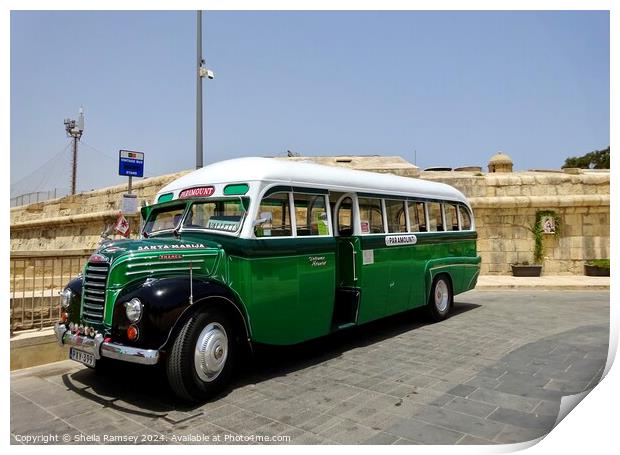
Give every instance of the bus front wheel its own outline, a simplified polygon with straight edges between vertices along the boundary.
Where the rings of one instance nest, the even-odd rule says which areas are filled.
[[[440,275],[434,278],[427,306],[427,313],[432,321],[437,322],[444,320],[448,315],[453,303],[453,294],[451,282],[447,275]]]
[[[227,385],[232,371],[236,353],[232,326],[224,313],[215,308],[211,308],[201,312],[196,313],[189,318],[183,326],[177,336],[167,359],[166,370],[169,383],[174,393],[181,398],[188,401],[196,401],[209,398],[220,392]]]

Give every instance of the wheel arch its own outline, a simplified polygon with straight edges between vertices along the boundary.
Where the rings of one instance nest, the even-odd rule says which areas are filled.
[[[436,264],[428,263],[425,275],[425,301],[428,302],[429,301],[433,283],[438,276],[444,275],[448,278],[451,289],[451,295],[453,300],[455,294],[454,279],[451,273],[451,269],[449,269],[455,265],[451,264]]]
[[[205,296],[196,300],[193,304],[188,306],[177,319],[171,329],[165,342],[159,349],[165,352],[168,351],[183,326],[192,315],[201,312],[210,307],[216,307],[225,312],[239,335],[241,343],[251,350],[252,346],[250,341],[251,337],[250,326],[248,322],[246,313],[242,306],[231,297],[224,294],[215,294]]]
[[[215,294],[206,295],[199,297],[181,313],[170,330],[167,338],[160,348],[161,351],[166,352],[169,350],[178,334],[184,325],[190,317],[208,308],[212,308],[216,307],[225,312],[239,335],[240,339],[240,344],[243,345],[251,351],[251,331],[247,314],[244,307],[237,299],[229,288],[227,292],[222,292]]]

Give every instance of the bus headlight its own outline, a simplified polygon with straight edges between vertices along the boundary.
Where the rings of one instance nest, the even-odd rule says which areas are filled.
[[[125,307],[126,316],[130,322],[135,323],[141,319],[143,306],[141,302],[138,298],[134,298],[129,301],[124,303]]]
[[[70,288],[65,288],[64,290],[60,292],[61,300],[61,305],[63,309],[68,309],[71,303],[71,301],[73,297],[73,293]]]

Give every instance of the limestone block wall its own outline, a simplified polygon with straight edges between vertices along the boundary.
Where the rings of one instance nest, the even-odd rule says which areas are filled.
[[[583,264],[590,259],[609,258],[610,234],[610,205],[609,192],[610,176],[609,172],[573,174],[558,172],[530,172],[477,175],[466,176],[456,172],[424,172],[420,177],[450,184],[463,191],[470,200],[474,213],[478,234],[478,250],[482,258],[481,274],[511,274],[510,263],[525,262],[533,263],[534,237],[528,228],[534,224],[537,212],[543,210],[554,210],[560,217],[560,236],[545,235],[543,242],[545,253],[543,265],[543,274],[583,274]]]
[[[610,233],[609,172],[570,174],[559,172],[524,172],[500,174],[486,174],[470,172],[421,172],[420,178],[448,183],[462,191],[469,199],[473,207],[478,233],[478,250],[482,257],[482,274],[510,274],[510,263],[533,260],[534,239],[527,227],[533,225],[538,210],[553,210],[560,216],[561,232],[560,237],[546,236],[544,243],[546,249],[543,274],[583,274],[583,263],[588,259],[609,258]],[[11,251],[69,250],[92,249],[98,245],[101,232],[116,219],[122,194],[127,191],[125,184],[63,198],[11,209]],[[151,203],[156,192],[167,183],[181,176],[183,172],[142,180],[134,184],[134,192],[138,197],[139,204]],[[137,216],[130,219],[134,236],[139,230],[139,220]]]
[[[77,249],[94,249],[99,243],[102,232],[115,222],[121,205],[122,195],[127,192],[126,184],[110,187],[11,209],[11,251],[31,251]],[[138,206],[151,203],[157,191],[171,181],[190,171],[183,172],[145,179],[133,183],[132,193],[137,195]],[[134,237],[139,229],[139,215],[129,218],[132,233]],[[109,238],[121,238],[117,234]]]

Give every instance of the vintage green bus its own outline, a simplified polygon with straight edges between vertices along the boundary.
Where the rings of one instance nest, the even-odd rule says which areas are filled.
[[[71,281],[62,293],[62,320],[54,326],[59,343],[71,346],[69,357],[92,367],[103,367],[111,359],[146,364],[162,363],[174,393],[190,401],[211,396],[226,385],[239,354],[256,343],[288,346],[424,305],[433,321],[447,317],[455,295],[475,287],[480,267],[472,209],[462,193],[448,185],[406,177],[268,158],[242,158],[216,163],[185,175],[162,188],[151,205],[142,208],[143,228],[139,239],[106,242],[89,258],[82,274]]]

